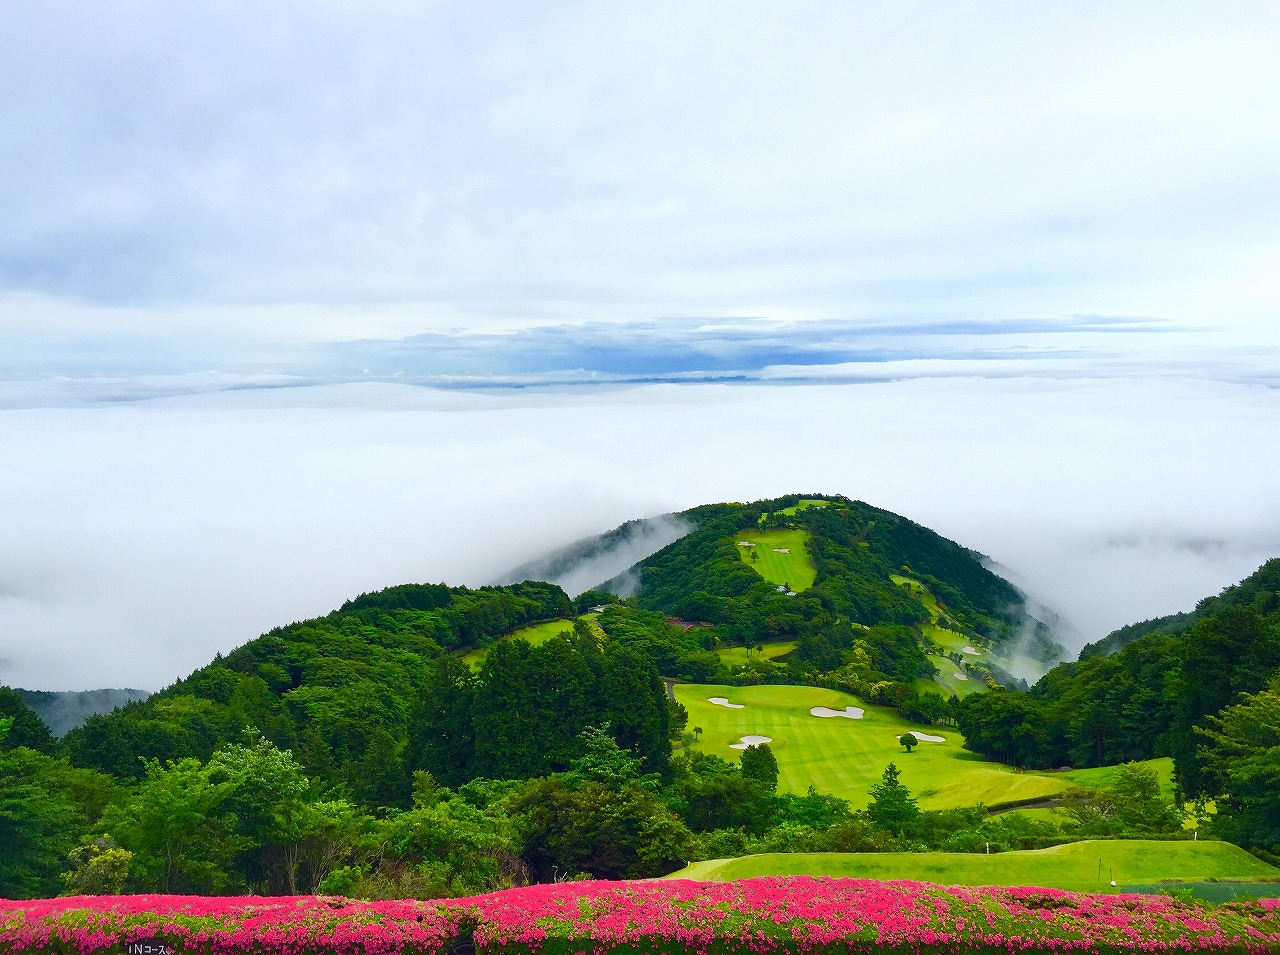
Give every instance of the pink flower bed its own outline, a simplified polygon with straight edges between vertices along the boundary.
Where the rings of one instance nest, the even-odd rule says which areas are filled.
[[[466,911],[432,902],[402,901],[368,903],[338,898],[310,897],[255,898],[249,897],[139,896],[76,897],[37,901],[0,902],[0,953],[56,953],[60,955],[123,954],[125,943],[159,936],[179,951],[231,955],[306,955],[311,952],[340,955],[382,955],[442,952],[457,936]]]
[[[471,942],[480,955],[658,955],[796,955],[990,953],[1099,953],[1145,952],[1260,953],[1280,951],[1280,903],[1274,900],[1201,908],[1158,896],[1094,896],[1047,889],[941,887],[922,883],[800,877],[762,878],[729,883],[665,882],[595,882],[542,885],[456,900],[367,903],[331,898],[86,897],[33,902],[0,902],[0,953],[99,955],[123,952],[123,943],[159,936],[181,951],[220,955],[342,953],[441,955]]]

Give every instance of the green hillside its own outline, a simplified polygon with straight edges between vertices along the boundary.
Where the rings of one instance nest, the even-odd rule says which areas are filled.
[[[799,853],[756,855],[736,859],[703,861],[666,876],[671,879],[688,878],[710,881],[727,881],[767,875],[809,874],[822,876],[925,881],[947,885],[1028,885],[1091,892],[1122,891],[1125,884],[1160,882],[1164,880],[1255,879],[1280,879],[1280,871],[1230,844],[1219,842],[1085,841],[1040,850],[1012,851],[988,855],[976,853]]]

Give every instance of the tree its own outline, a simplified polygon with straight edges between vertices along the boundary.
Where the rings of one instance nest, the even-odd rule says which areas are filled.
[[[133,854],[127,850],[120,848],[109,835],[102,835],[83,843],[67,855],[73,869],[61,875],[70,895],[117,895],[123,892],[129,872],[129,867]]]
[[[1280,675],[1275,675],[1265,691],[1245,695],[1241,703],[1226,708],[1197,732],[1201,738],[1200,758],[1216,783],[1215,788],[1220,794],[1213,828],[1221,835],[1246,847],[1277,851],[1280,847],[1280,801],[1275,797],[1280,790]]]
[[[601,783],[612,789],[616,789],[640,777],[640,761],[618,745],[609,733],[610,725],[607,721],[600,725],[587,727],[578,735],[585,752],[571,763],[571,773],[580,778]]]
[[[26,703],[20,694],[6,686],[0,686],[0,720],[7,720],[10,725],[7,737],[0,733],[0,749],[10,749],[18,747],[25,747],[41,752],[50,753],[54,751],[54,739],[48,727],[43,721]]]
[[[212,780],[210,767],[190,758],[162,764],[157,760],[144,761],[144,779],[131,800],[108,811],[103,817],[103,828],[134,855],[132,873],[139,887],[171,893],[215,894],[230,888],[236,879],[231,864],[237,853],[252,844],[236,834],[236,818],[222,807],[234,784],[230,780]]]
[[[910,732],[905,732],[899,738],[899,742],[906,750],[909,755],[919,741],[915,735]]]
[[[776,792],[779,773],[778,763],[768,742],[747,747],[742,753],[740,761],[740,772],[744,778],[759,781],[764,787],[765,791],[771,794]]]
[[[899,772],[895,764],[890,762],[882,775],[882,781],[871,787],[870,794],[872,799],[866,811],[873,823],[901,837],[910,831],[920,816],[920,811],[908,788],[899,781]]]
[[[693,839],[687,827],[656,794],[634,783],[615,790],[590,780],[576,787],[565,777],[555,776],[533,781],[527,791],[511,803],[524,839],[524,857],[536,878],[547,880],[557,871],[565,873],[587,872],[596,878],[611,879],[649,878],[667,874],[685,864]]]

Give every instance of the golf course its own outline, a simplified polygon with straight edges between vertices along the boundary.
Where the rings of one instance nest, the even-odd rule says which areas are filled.
[[[697,862],[665,878],[725,881],[769,875],[809,875],[932,882],[947,885],[1025,885],[1093,892],[1120,892],[1128,884],[1146,884],[1172,880],[1242,879],[1249,880],[1280,878],[1280,870],[1225,842],[1177,842],[1142,840],[1081,841],[1045,849],[987,854],[935,852],[909,853],[778,853]]]
[[[800,794],[812,787],[848,800],[856,807],[866,806],[870,787],[879,781],[888,762],[894,762],[922,808],[940,809],[981,804],[989,806],[1052,797],[1071,785],[1057,776],[1020,773],[1002,764],[988,762],[962,748],[962,740],[952,727],[923,728],[903,719],[887,708],[868,705],[848,694],[816,687],[767,685],[742,687],[677,683],[675,697],[689,712],[688,726],[703,730],[690,748],[736,761],[743,737],[767,737],[779,765],[779,790]],[[945,737],[943,742],[923,741],[908,754],[896,738],[907,730]],[[821,707],[843,713],[850,706],[861,712],[861,717],[815,716],[810,710]]]
[[[812,586],[816,578],[816,570],[810,558],[807,547],[809,532],[800,530],[775,530],[769,531],[742,532],[736,536],[740,559],[767,581],[779,586],[785,586],[792,591],[801,592]]]

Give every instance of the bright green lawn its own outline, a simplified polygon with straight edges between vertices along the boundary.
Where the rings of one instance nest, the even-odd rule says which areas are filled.
[[[952,630],[932,624],[926,624],[922,629],[923,633],[929,640],[943,648],[947,653],[960,652],[965,659],[977,661],[985,658],[987,654],[979,647],[975,646],[972,639]],[[963,648],[967,646],[982,652],[976,655],[963,653]]]
[[[535,647],[547,642],[561,633],[572,633],[573,619],[561,619],[533,625],[516,631],[499,639],[504,640],[522,639]],[[487,654],[487,648],[476,648],[463,655],[461,659],[478,670]]]
[[[812,507],[817,508],[824,508],[831,505],[831,502],[817,499],[803,499],[795,505],[781,510],[775,513],[787,516],[793,516],[798,512]]]
[[[961,668],[949,658],[930,656],[929,660],[940,672],[932,679],[920,679],[916,681],[917,688],[923,690],[930,689],[943,692],[947,695],[954,694],[963,697],[986,690],[984,682],[975,674],[962,674],[968,678],[963,680],[959,678],[962,673]]]
[[[1231,844],[1215,842],[1087,841],[1045,849],[991,854],[931,853],[856,853],[771,854],[699,863],[666,877],[721,881],[765,875],[801,874],[926,881],[944,884],[983,885],[1028,885],[1086,891],[1114,891],[1109,883],[1152,883],[1164,880],[1245,879],[1280,877],[1280,869],[1273,868]]]
[[[796,640],[762,644],[762,649],[758,652],[753,648],[738,646],[723,647],[715,651],[721,660],[731,666],[740,666],[751,660],[773,660],[790,652],[799,644]]]
[[[734,687],[713,685],[680,684],[675,687],[676,699],[689,710],[688,726],[704,729],[694,748],[734,761],[740,752],[729,747],[746,735],[768,736],[780,768],[779,788],[785,792],[804,793],[809,787],[847,799],[856,807],[866,806],[870,786],[880,781],[885,766],[892,760],[900,768],[902,780],[919,799],[921,807],[935,809],[984,804],[989,806],[1052,796],[1067,788],[1067,782],[1050,777],[1019,773],[1002,764],[986,762],[961,748],[961,736],[951,727],[922,728],[904,720],[887,708],[866,705],[853,696],[830,690],[801,686]],[[945,743],[923,742],[908,755],[897,741],[897,736],[908,730],[947,737]],[[864,719],[811,717],[810,708],[823,705],[840,711],[851,704],[865,709]],[[741,709],[731,709],[706,702],[713,695],[746,705]]]
[[[1115,781],[1119,766],[1106,766],[1097,768],[1075,769],[1067,772],[1051,774],[1057,778],[1064,779],[1077,785],[1088,788],[1103,788],[1112,785]],[[1138,765],[1155,771],[1160,784],[1161,795],[1166,799],[1171,799],[1174,791],[1173,776],[1173,760],[1168,757],[1141,761]]]
[[[737,547],[741,560],[768,581],[778,585],[787,585],[792,591],[801,592],[812,586],[816,578],[816,571],[807,552],[808,531],[800,530],[776,530],[772,531],[743,531],[735,536],[735,543],[746,541],[754,543],[755,547]],[[788,549],[789,553],[776,553],[775,548]],[[751,560],[752,551],[758,554],[758,560]]]

